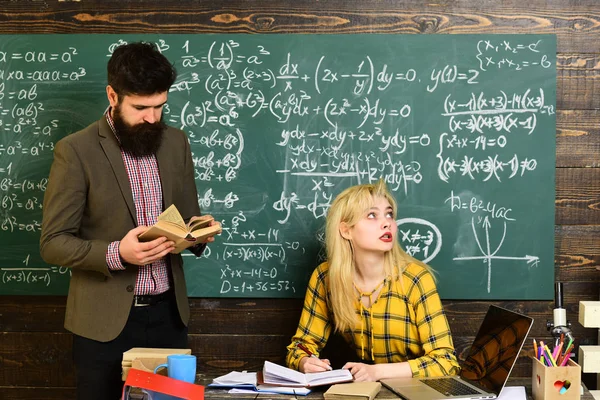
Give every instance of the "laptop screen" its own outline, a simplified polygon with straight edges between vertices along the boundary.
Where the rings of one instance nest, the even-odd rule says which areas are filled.
[[[532,318],[491,305],[477,334],[467,357],[462,366],[461,377],[471,381],[491,392],[499,395],[508,378],[526,338],[533,322]]]

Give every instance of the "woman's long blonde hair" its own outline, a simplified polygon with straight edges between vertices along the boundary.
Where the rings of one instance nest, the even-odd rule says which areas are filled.
[[[394,217],[396,217],[397,205],[394,198],[381,178],[377,183],[357,185],[346,189],[336,197],[327,213],[325,239],[329,271],[329,278],[330,298],[335,330],[342,332],[348,329],[354,329],[359,320],[356,314],[354,304],[357,298],[353,282],[353,277],[355,265],[352,245],[350,241],[342,237],[340,230],[341,223],[345,223],[350,228],[357,224],[374,203],[376,197],[384,197],[392,207]],[[392,250],[384,254],[384,269],[386,276],[391,276],[393,281],[399,279],[408,264],[412,262],[422,265],[429,270],[429,267],[405,253],[401,248],[397,240],[394,240]]]

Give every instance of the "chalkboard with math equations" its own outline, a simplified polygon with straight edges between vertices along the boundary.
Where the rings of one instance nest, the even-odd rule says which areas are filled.
[[[199,297],[303,297],[310,272],[323,260],[324,218],[334,197],[348,186],[385,179],[398,203],[398,239],[407,252],[429,264],[436,271],[439,293],[445,299],[549,299],[553,297],[554,255],[556,40],[555,35],[248,35],[238,34],[116,35],[2,35],[0,39],[0,294],[66,294],[70,268],[44,264],[39,255],[42,203],[55,142],[99,119],[106,108],[106,64],[116,45],[141,40],[154,42],[180,73],[162,113],[166,123],[185,131],[192,146],[200,208],[222,223],[223,232],[199,259],[184,251],[189,295]]]

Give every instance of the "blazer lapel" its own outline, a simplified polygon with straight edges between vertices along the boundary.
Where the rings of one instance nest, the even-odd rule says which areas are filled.
[[[99,129],[100,143],[110,164],[111,164],[112,169],[135,225],[137,226],[137,219],[133,196],[130,184],[121,153],[120,146],[105,117],[102,117],[99,122]]]

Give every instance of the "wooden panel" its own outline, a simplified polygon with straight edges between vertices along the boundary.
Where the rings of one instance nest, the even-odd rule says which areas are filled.
[[[48,400],[55,400],[76,399],[76,392],[74,387],[68,388],[58,388],[40,387],[36,388],[26,387],[5,387],[0,385],[0,392],[3,400],[37,400],[41,399]]]
[[[63,327],[66,303],[66,296],[0,296],[0,332],[66,332]]]
[[[600,100],[597,94],[600,91],[595,87],[599,85],[600,61],[598,54],[578,54],[568,53],[566,54],[557,54],[557,109],[597,109],[600,104]]]
[[[10,338],[5,338],[2,342],[11,342],[22,354],[6,354],[5,346],[0,352],[0,356],[4,357],[2,372],[0,376],[0,386],[47,387],[74,387],[74,370],[71,361],[57,356],[59,351],[64,352],[71,347],[64,344],[71,341],[71,334],[57,334],[50,340],[40,334],[35,334],[30,337],[24,334],[8,334]],[[241,370],[256,371],[261,369],[265,359],[283,365],[286,352],[285,348],[289,343],[290,338],[286,336],[266,335],[190,335],[190,348],[198,357],[198,372],[211,371],[216,374],[224,374],[233,370]],[[334,366],[341,367],[349,359],[355,359],[354,352],[344,343],[332,339],[322,356],[331,359]],[[464,337],[455,337],[455,346],[458,353],[463,359],[473,340],[473,335]],[[39,353],[46,354],[40,358]],[[47,355],[54,353],[51,358]]]
[[[222,334],[246,334],[287,335],[291,337],[299,320],[303,299],[247,299],[219,298],[201,299],[195,298],[190,300],[191,314],[190,319],[190,333],[201,334],[205,333]]]
[[[443,301],[444,309],[451,327],[453,336],[458,337],[472,336],[478,329],[490,304],[516,311],[534,318],[534,324],[530,335],[539,336],[547,336],[546,319],[552,319],[552,313],[554,306],[554,301],[504,301],[498,302],[476,301]],[[587,340],[595,340],[595,330],[584,328],[577,323],[579,312],[579,300],[593,300],[598,298],[598,284],[593,282],[564,282],[563,290],[564,303],[568,320],[572,322],[572,328],[575,336]]]
[[[199,370],[219,370],[225,373],[235,370],[240,370],[256,371],[262,369],[265,359],[283,365],[286,353],[286,347],[290,342],[291,336],[285,335],[238,335],[234,334],[226,335],[203,335],[193,334],[188,337],[191,350],[199,358]]]
[[[557,167],[600,167],[600,110],[558,110],[556,124],[557,128],[556,147],[556,163]],[[600,101],[600,96],[596,96],[596,101]]]
[[[218,298],[204,299],[194,298],[189,300],[191,308],[190,327],[190,334],[250,334],[293,335],[301,312],[302,299],[250,299]],[[63,326],[66,297],[54,296],[0,296],[0,308],[2,315],[0,322],[0,332],[66,332]],[[580,253],[585,255],[571,254],[560,258],[571,262],[561,261],[561,281],[565,281],[564,290],[564,299],[569,319],[576,321],[579,300],[596,300],[598,295],[598,275],[591,266],[584,266],[585,272],[577,272],[580,268],[578,258],[597,258],[598,241],[594,240],[600,227],[589,229],[585,227],[561,227],[557,233],[557,240],[561,242],[561,231],[576,231],[582,238],[565,239],[565,247],[574,246],[579,239],[582,243],[589,241],[590,249],[583,247]],[[459,301],[445,300],[443,302],[449,319],[455,318],[464,330],[456,333],[462,335],[476,330],[487,308],[488,302]],[[534,313],[533,317],[539,319],[543,314],[547,318],[551,317],[553,301],[512,301],[493,303],[506,308],[520,310],[525,313]],[[575,246],[569,251],[578,251]],[[577,282],[577,280],[588,280],[588,282]]]
[[[0,386],[8,386],[51,387],[74,386],[74,370],[72,358],[72,335],[67,333],[29,333],[25,332],[9,333],[0,333],[0,361],[2,366],[0,370]]]
[[[563,282],[568,281],[577,281],[600,282],[600,275],[596,269],[600,262],[600,225],[590,225],[586,226],[578,225],[558,225],[555,230],[555,263],[558,268],[556,268],[556,279]],[[575,297],[574,301],[578,301]]]
[[[555,203],[556,211],[556,216],[555,223],[558,225],[600,225],[600,168],[558,168],[556,171],[556,199]]]
[[[293,302],[284,303],[281,312],[277,314],[277,305],[281,300],[260,299],[255,306],[240,303],[234,299],[219,299],[221,308],[226,311],[221,315],[215,305],[200,301],[192,308],[193,314],[204,315],[203,320],[197,317],[190,326],[190,346],[199,359],[199,370],[218,369],[225,372],[234,369],[258,370],[265,359],[280,363],[284,360],[286,350],[296,326],[301,303],[297,301],[297,308],[293,309]],[[3,367],[0,376],[0,386],[9,384],[27,386],[68,386],[73,384],[73,374],[71,358],[71,333],[57,333],[5,332],[0,337],[0,359]],[[490,302],[443,301],[459,354],[463,353],[470,345]],[[577,323],[578,300],[593,300],[598,296],[596,283],[576,282],[566,282],[564,287],[567,318],[573,322],[573,333],[582,344],[594,344],[597,336],[596,329],[586,329]],[[553,301],[508,302],[493,302],[499,306],[522,311],[536,320],[530,336],[545,340],[550,340],[546,327],[546,320],[552,316]],[[261,333],[249,332],[239,333],[237,327],[240,322],[243,327],[247,322],[244,315],[261,313],[267,308],[272,317],[254,321],[258,325],[272,326],[283,315],[290,313],[297,315],[281,326],[281,334],[268,333],[261,327],[256,327]],[[342,362],[348,358],[347,346],[332,339],[327,350],[331,356]],[[528,343],[525,350],[529,351],[531,347]],[[210,308],[208,312],[200,307]]]

